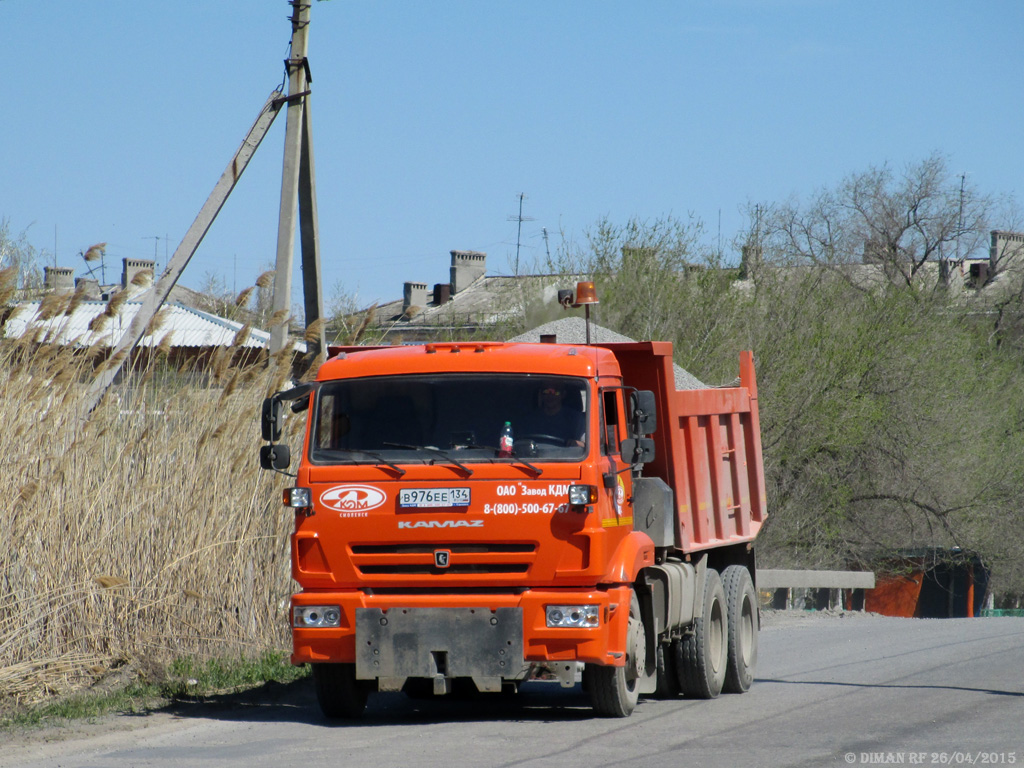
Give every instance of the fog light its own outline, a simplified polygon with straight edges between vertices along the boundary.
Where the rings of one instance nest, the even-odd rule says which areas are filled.
[[[340,605],[305,605],[293,607],[293,626],[299,628],[322,627],[340,627],[341,617]]]
[[[596,503],[597,499],[597,487],[589,485],[570,485],[568,490],[569,504],[573,506],[582,506]]]
[[[292,488],[285,488],[283,491],[283,502],[284,506],[294,508],[307,508],[312,506],[311,499],[311,492],[309,488],[297,487]]]
[[[546,627],[551,628],[587,628],[599,626],[599,605],[548,605],[546,609]]]

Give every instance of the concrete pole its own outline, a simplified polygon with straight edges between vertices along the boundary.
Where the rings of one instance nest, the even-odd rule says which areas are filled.
[[[271,356],[283,349],[286,343],[291,310],[291,295],[296,227],[296,211],[299,187],[303,133],[304,95],[308,89],[306,56],[308,44],[309,11],[312,0],[290,0],[293,10],[291,18],[292,32],[290,56],[286,63],[289,85],[285,146],[282,179],[273,302],[274,318],[271,325],[269,351]]]
[[[303,117],[303,136],[300,169],[300,180],[298,205],[299,211],[305,320],[307,328],[324,317],[316,194],[315,168],[313,149],[311,104],[307,95]],[[326,333],[322,323],[318,323],[319,333],[306,335],[307,352],[296,372],[296,376],[303,376],[311,365],[318,365],[323,359],[326,352]]]

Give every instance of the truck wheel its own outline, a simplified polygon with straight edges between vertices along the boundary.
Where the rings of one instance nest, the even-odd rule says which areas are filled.
[[[633,711],[638,701],[640,689],[640,681],[646,666],[646,634],[641,616],[639,602],[634,592],[631,601],[628,621],[625,666],[619,667],[587,664],[584,669],[584,687],[589,692],[593,708],[600,715],[608,717],[628,717]]]
[[[366,706],[368,695],[368,684],[355,678],[355,664],[317,663],[312,665],[312,673],[318,704],[325,717],[332,719],[357,718],[361,716]]]
[[[726,598],[728,633],[728,657],[726,677],[723,690],[732,693],[742,693],[748,690],[752,684],[758,649],[758,618],[756,596],[749,571],[744,566],[734,565],[725,569],[722,578]]]
[[[676,662],[680,687],[685,696],[707,699],[716,698],[722,690],[726,674],[728,645],[725,593],[718,572],[710,568],[706,572],[703,600],[703,612],[701,618],[694,620],[692,633],[686,635],[678,641]]]

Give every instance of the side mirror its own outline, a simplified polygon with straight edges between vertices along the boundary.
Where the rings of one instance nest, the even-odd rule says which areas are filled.
[[[649,435],[655,433],[657,426],[656,401],[653,391],[640,390],[632,393],[631,397],[635,430],[638,435]]]
[[[283,427],[283,416],[281,406],[281,401],[276,397],[266,398],[263,402],[261,424],[263,441],[271,442],[275,442],[279,440],[281,436]]]
[[[260,465],[263,470],[282,470],[287,469],[290,463],[290,450],[288,446],[284,444],[267,445],[260,448]]]
[[[621,442],[621,460],[626,463],[632,466],[649,463],[655,460],[655,440],[645,437],[638,438],[629,438]]]
[[[309,404],[308,396],[316,387],[317,383],[304,383],[286,391],[277,393],[263,401],[261,424],[263,441],[275,442],[280,439],[283,427],[282,401],[292,401],[291,410],[296,413],[306,410]]]

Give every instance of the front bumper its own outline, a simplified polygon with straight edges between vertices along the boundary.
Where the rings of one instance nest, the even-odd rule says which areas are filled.
[[[292,605],[340,605],[342,626],[335,628],[293,628],[292,664],[315,663],[359,663],[360,678],[379,676],[370,671],[373,657],[366,655],[377,649],[377,658],[391,664],[392,674],[414,669],[430,669],[440,654],[446,654],[450,670],[480,666],[479,656],[460,666],[460,653],[466,655],[465,637],[454,637],[465,632],[478,634],[495,659],[500,645],[513,656],[521,655],[524,662],[574,661],[615,666],[624,664],[631,589],[625,586],[606,589],[580,590],[529,590],[516,594],[369,594],[359,591],[307,591],[293,595]],[[596,627],[550,628],[546,627],[545,605],[599,605],[600,624]],[[390,617],[389,629],[379,629],[381,619]],[[498,636],[488,627],[500,627]],[[514,668],[516,659],[510,659],[509,670]],[[521,627],[514,626],[521,616]],[[413,655],[406,659],[406,649]],[[362,656],[357,651],[357,639]]]

